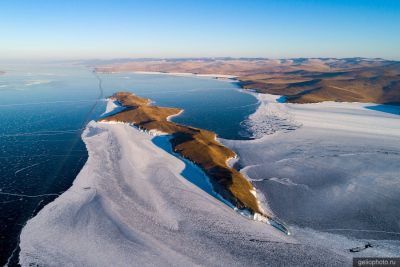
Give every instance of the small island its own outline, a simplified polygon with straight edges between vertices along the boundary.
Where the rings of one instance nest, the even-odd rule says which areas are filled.
[[[168,120],[169,117],[179,114],[183,110],[176,108],[159,107],[150,104],[149,99],[139,97],[129,92],[117,92],[110,99],[118,101],[125,109],[117,113],[101,119],[100,122],[117,122],[132,123],[140,129],[151,132],[160,132],[171,135],[170,141],[174,151],[185,158],[191,161],[203,169],[205,173],[209,176],[214,190],[225,199],[241,210],[250,212],[252,216],[258,217],[259,214],[264,217],[271,218],[260,206],[255,194],[255,189],[249,181],[239,172],[228,165],[228,160],[237,156],[234,152],[217,141],[215,133],[205,130],[183,125],[177,124]]]

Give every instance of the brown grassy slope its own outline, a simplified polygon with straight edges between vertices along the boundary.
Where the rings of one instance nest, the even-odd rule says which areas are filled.
[[[207,174],[211,179],[215,191],[230,202],[239,208],[247,208],[254,212],[264,214],[260,208],[257,200],[251,192],[254,189],[250,182],[237,171],[227,165],[227,160],[235,156],[235,153],[222,145],[217,141],[215,133],[197,128],[177,124],[167,120],[168,116],[175,115],[182,110],[175,108],[167,108],[150,105],[150,100],[125,92],[118,92],[111,97],[127,108],[127,109],[116,114],[102,119],[101,121],[115,121],[133,123],[140,128],[146,130],[158,130],[172,135],[171,143],[174,151],[179,154],[200,166]]]
[[[252,60],[248,59],[214,60],[185,60],[181,61],[167,60],[158,60],[139,62],[131,62],[97,67],[96,70],[100,72],[141,71],[186,72],[205,74],[215,74],[236,75],[241,82],[242,87],[255,89],[259,92],[289,96],[287,101],[298,103],[308,103],[326,101],[370,102],[388,104],[400,104],[400,62],[354,58],[342,59],[321,59],[317,58],[311,59],[300,58],[279,60],[265,59],[258,59]]]
[[[288,96],[289,102],[302,103],[309,103],[325,101],[352,102],[369,102],[387,104],[400,104],[400,64],[395,64],[391,65],[378,67],[365,67],[354,69],[349,69],[339,72],[294,72],[275,74],[265,74],[260,77],[246,76],[239,77],[244,88],[256,88],[258,92],[275,94]]]

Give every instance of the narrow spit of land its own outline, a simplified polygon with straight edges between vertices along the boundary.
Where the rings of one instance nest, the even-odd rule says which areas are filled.
[[[252,215],[257,214],[261,214],[269,219],[270,217],[261,207],[255,195],[255,190],[251,183],[239,172],[231,167],[227,164],[228,160],[236,156],[234,152],[220,144],[216,139],[216,134],[210,131],[183,125],[177,124],[168,120],[168,117],[179,114],[183,110],[176,108],[159,107],[150,104],[149,99],[139,97],[129,92],[119,92],[112,95],[111,99],[118,101],[125,109],[116,114],[111,115],[100,120],[103,122],[117,122],[132,123],[139,128],[151,132],[160,132],[172,135],[170,140],[173,150],[178,154],[200,166],[210,178],[213,185],[214,190],[224,198],[238,208],[244,210],[248,210]]]

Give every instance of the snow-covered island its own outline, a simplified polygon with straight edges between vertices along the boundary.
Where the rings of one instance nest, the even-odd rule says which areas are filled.
[[[72,187],[38,213],[24,228],[21,235],[20,263],[24,266],[35,264],[42,266],[220,266],[337,266],[350,265],[354,255],[350,250],[364,245],[366,241],[341,235],[292,226],[293,235],[288,236],[270,225],[241,216],[229,205],[207,190],[207,178],[202,170],[190,162],[174,154],[168,135],[153,135],[127,123],[105,122],[89,122],[82,136],[89,153],[89,159],[74,182]],[[289,174],[295,175],[296,170],[304,171],[309,176],[312,172],[300,168],[309,158],[319,172],[330,164],[339,169],[341,163],[358,164],[354,169],[363,170],[362,163],[355,161],[351,151],[340,151],[345,146],[370,146],[383,143],[386,150],[365,151],[363,160],[382,152],[385,161],[393,173],[398,169],[394,161],[399,159],[400,124],[398,115],[366,109],[359,104],[337,103],[327,103],[302,105],[277,103],[275,96],[258,94],[261,104],[257,112],[249,118],[249,126],[264,137],[251,141],[235,141],[221,140],[225,145],[237,151],[243,166],[248,166],[240,172],[254,178],[258,170],[273,183],[291,188],[303,188],[299,181],[289,180]],[[396,256],[400,247],[399,240],[380,241],[378,246],[360,251],[356,256]],[[326,147],[332,148],[329,153],[335,151],[339,159],[344,157],[346,161],[324,161]],[[108,115],[117,113],[122,109],[110,100],[106,111]],[[381,181],[385,187],[398,188],[398,181],[391,179]],[[266,167],[276,172],[276,178],[264,175]],[[288,213],[295,213],[297,208],[284,203]],[[374,172],[382,171],[383,165],[371,165]],[[284,164],[288,161],[297,162],[293,170]],[[198,186],[192,181],[203,181],[204,186]],[[315,199],[323,201],[323,191]],[[285,177],[278,175],[282,165]],[[255,185],[264,186],[254,179]],[[263,207],[267,209],[267,202],[263,202]],[[312,160],[313,152],[318,157]],[[352,190],[350,183],[346,189]]]

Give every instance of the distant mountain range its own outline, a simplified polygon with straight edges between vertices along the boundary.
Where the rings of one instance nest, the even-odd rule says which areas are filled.
[[[281,59],[253,58],[187,58],[165,59],[126,59],[87,61],[83,63],[96,67],[97,72],[149,71],[170,73],[185,72],[197,74],[211,74],[236,75],[243,88],[254,89],[262,93],[285,95],[288,102],[301,103],[309,103],[325,101],[354,102],[369,102],[385,104],[400,105],[400,62],[375,58],[303,58]]]

